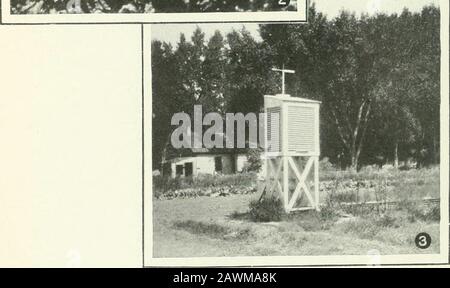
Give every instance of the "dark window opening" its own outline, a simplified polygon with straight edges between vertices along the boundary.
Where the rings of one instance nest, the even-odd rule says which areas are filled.
[[[182,165],[176,165],[176,176],[182,176],[183,174],[184,166]]]
[[[217,157],[213,158],[215,159],[215,171],[219,173],[221,173],[223,169],[222,164],[222,157]]]
[[[231,173],[236,173],[237,171],[237,164],[236,157],[233,155],[231,158]]]
[[[184,170],[185,168],[185,176],[188,177],[193,175],[193,163],[191,162],[187,162],[189,163],[185,163]]]

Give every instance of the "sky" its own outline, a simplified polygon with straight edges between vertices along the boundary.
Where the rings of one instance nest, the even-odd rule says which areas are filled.
[[[311,3],[315,3],[317,10],[327,15],[328,18],[333,18],[338,15],[340,11],[344,9],[355,13],[359,15],[362,13],[374,14],[382,12],[389,13],[401,13],[406,6],[411,12],[416,12],[421,10],[423,6],[430,4],[434,4],[439,7],[439,1],[449,1],[447,0],[311,0]],[[244,25],[258,41],[260,39],[258,29],[258,24],[250,23],[246,24],[238,23],[214,23],[210,24],[160,24],[152,25],[152,39],[168,42],[175,46],[179,39],[180,33],[184,33],[188,40],[198,25],[205,34],[208,40],[217,29],[224,35],[233,30],[240,30]]]
[[[179,39],[182,32],[186,35],[187,40],[189,40],[197,26],[200,27],[205,34],[205,39],[209,39],[218,29],[224,35],[233,30],[240,30],[244,27],[251,32],[252,36],[256,39],[260,39],[258,29],[258,24],[252,23],[245,24],[241,23],[212,23],[208,24],[155,24],[151,26],[151,30],[152,40],[158,40],[172,43],[173,46],[175,46]]]

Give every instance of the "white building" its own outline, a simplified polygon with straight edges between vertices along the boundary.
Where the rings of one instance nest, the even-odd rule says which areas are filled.
[[[242,172],[248,161],[246,153],[227,152],[218,152],[209,150],[205,148],[200,149],[189,149],[190,151],[189,155],[184,154],[183,156],[171,158],[163,163],[163,175],[169,175],[173,178],[178,177],[195,177],[204,174],[214,175],[221,174],[225,175],[228,174],[232,174]]]

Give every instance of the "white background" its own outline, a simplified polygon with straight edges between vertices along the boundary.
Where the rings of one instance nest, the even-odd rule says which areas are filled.
[[[141,166],[141,25],[99,25],[91,26],[43,25],[39,26],[0,26],[0,239],[0,266],[56,266],[60,267],[87,266],[133,266],[142,267]]]

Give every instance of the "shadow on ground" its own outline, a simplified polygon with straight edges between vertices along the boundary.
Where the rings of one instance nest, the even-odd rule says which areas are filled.
[[[207,223],[199,221],[187,220],[185,221],[179,221],[175,222],[173,226],[175,229],[182,230],[186,231],[192,234],[206,236],[211,238],[227,240],[243,240],[247,239],[252,236],[252,231],[248,228],[235,229],[226,226],[214,223]]]

